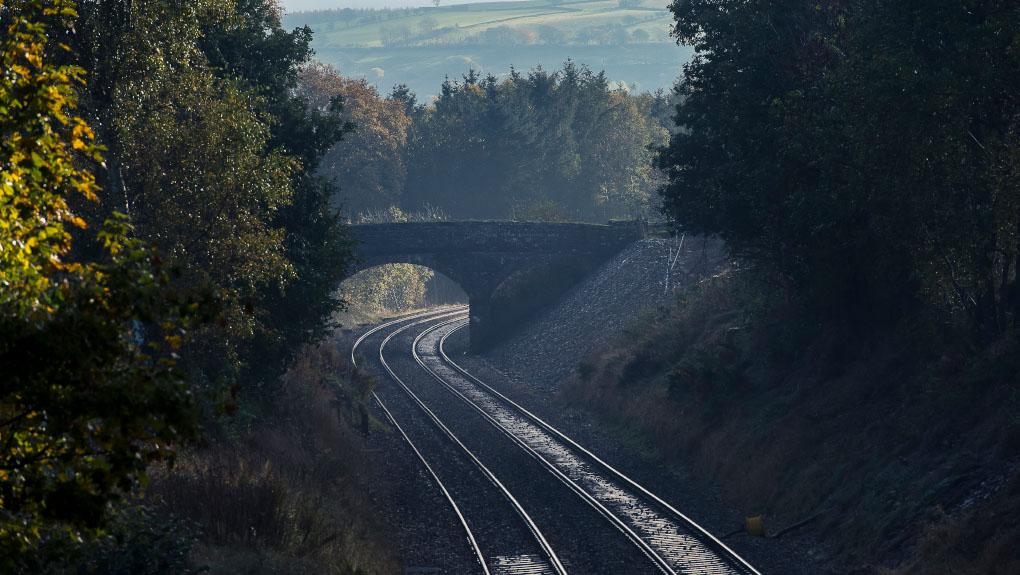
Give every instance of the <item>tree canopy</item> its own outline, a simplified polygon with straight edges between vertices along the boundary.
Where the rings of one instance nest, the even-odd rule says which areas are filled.
[[[223,303],[220,320],[191,338],[187,366],[194,378],[218,389],[250,376],[271,381],[281,372],[291,352],[324,329],[326,319],[337,302],[329,296],[342,275],[350,250],[338,216],[328,203],[334,189],[314,175],[321,156],[342,137],[345,127],[338,108],[313,108],[295,92],[299,70],[311,57],[309,30],[283,31],[278,6],[271,0],[181,2],[169,0],[139,3],[116,0],[83,1],[76,34],[67,39],[78,61],[95,79],[84,96],[85,112],[103,126],[98,139],[108,147],[108,168],[100,176],[133,219],[140,236],[151,242],[182,269],[181,285],[209,285]]]
[[[1016,323],[1020,310],[1017,276],[1019,224],[1017,135],[1020,118],[1020,43],[1014,31],[1020,26],[1020,11],[1009,1],[890,2],[879,0],[832,1],[816,3],[683,0],[673,2],[676,38],[698,50],[678,89],[677,131],[659,162],[670,178],[663,192],[666,211],[684,231],[722,235],[733,252],[799,292],[825,315],[859,323],[889,321],[908,311],[927,310],[942,321],[969,326],[986,337]]]
[[[653,198],[662,176],[654,166],[655,148],[667,142],[671,94],[631,94],[625,87],[613,85],[605,75],[568,61],[560,71],[550,73],[539,67],[525,74],[513,70],[502,80],[471,71],[459,81],[446,80],[437,99],[421,105],[406,86],[398,86],[385,98],[364,79],[348,79],[329,66],[318,64],[303,68],[297,90],[313,109],[323,110],[342,102],[342,116],[351,129],[347,137],[332,148],[319,165],[319,175],[339,185],[341,192],[335,199],[353,219],[395,206],[412,213],[438,209],[451,218],[600,221],[615,218],[654,216]]]
[[[605,75],[567,61],[560,72],[551,73],[539,68],[525,74],[514,71],[503,80],[470,73],[460,81],[446,81],[436,102],[416,113],[408,146],[408,185],[403,205],[413,210],[427,204],[438,206],[455,218],[482,218],[549,219],[600,221],[613,217],[634,217],[646,214],[658,179],[651,165],[652,147],[666,142],[667,130],[650,114],[655,96],[629,94],[626,90],[612,86]]]
[[[411,119],[404,103],[398,99],[382,97],[366,80],[345,78],[333,67],[317,63],[302,68],[299,91],[313,109],[326,109],[335,102],[341,105],[343,119],[350,125],[349,135],[323,156],[319,174],[337,184],[341,193],[335,200],[349,213],[354,214],[375,209],[399,205],[406,183],[406,148]]]
[[[297,349],[323,335],[339,302],[333,295],[350,259],[350,246],[338,214],[328,204],[334,188],[315,174],[319,160],[347,131],[338,106],[315,108],[296,92],[298,71],[310,58],[308,30],[283,31],[275,1],[17,0],[0,6],[0,322],[0,570],[39,571],[44,560],[61,558],[60,550],[100,534],[111,510],[144,483],[148,464],[172,459],[175,448],[200,433],[245,424],[269,411],[278,378]],[[228,423],[214,415],[233,412],[244,414]]]
[[[73,209],[74,200],[95,204],[101,198],[95,175],[85,166],[103,160],[89,124],[76,114],[77,92],[83,85],[83,69],[56,63],[46,48],[48,32],[71,26],[75,15],[73,2],[31,0],[0,7],[4,33],[0,40],[0,282],[0,448],[0,570],[36,570],[44,558],[29,552],[44,542],[55,547],[71,544],[100,530],[109,503],[129,493],[143,481],[149,463],[172,457],[175,443],[194,436],[198,425],[191,391],[176,367],[177,353],[189,328],[201,315],[201,301],[186,298],[172,288],[171,274],[157,255],[138,240],[126,216],[113,211],[105,223],[86,220]],[[97,257],[82,260],[75,251],[76,239],[99,245]]]

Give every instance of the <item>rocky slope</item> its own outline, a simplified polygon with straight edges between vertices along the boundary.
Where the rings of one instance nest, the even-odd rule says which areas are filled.
[[[517,334],[484,355],[486,359],[505,370],[513,379],[542,388],[551,389],[571,373],[587,355],[609,344],[634,322],[637,315],[654,311],[659,306],[672,302],[677,289],[703,278],[719,269],[724,263],[721,245],[717,242],[700,239],[678,238],[650,238],[635,243],[607,262],[603,267],[529,322]],[[528,362],[521,362],[518,358],[528,358]]]

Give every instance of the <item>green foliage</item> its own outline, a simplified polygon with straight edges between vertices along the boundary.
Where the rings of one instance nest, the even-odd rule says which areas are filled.
[[[425,307],[430,282],[437,278],[435,272],[428,268],[413,264],[399,263],[378,266],[364,270],[344,280],[340,287],[340,292],[344,300],[362,313],[379,314],[408,311]],[[408,214],[393,205],[387,209],[360,214],[358,223],[404,222],[412,221],[435,221],[443,218],[442,214],[432,211]]]
[[[664,93],[631,95],[625,89],[612,86],[605,76],[568,61],[562,70],[551,74],[539,68],[525,75],[514,72],[503,81],[470,73],[460,82],[445,81],[440,98],[428,106],[420,105],[406,86],[398,86],[385,100],[366,81],[345,79],[329,66],[313,65],[302,70],[298,92],[313,109],[327,109],[342,101],[342,118],[350,123],[353,131],[324,156],[319,174],[342,185],[336,201],[361,220],[398,203],[414,212],[437,209],[455,218],[486,218],[549,221],[604,221],[616,217],[650,216],[650,199],[662,176],[652,165],[653,147],[665,144],[669,135],[662,122],[667,119],[670,98]]]
[[[373,208],[386,207],[397,204],[403,192],[406,178],[405,153],[410,124],[409,109],[405,102],[397,99],[380,97],[378,91],[363,79],[343,78],[335,68],[320,64],[313,64],[301,69],[299,92],[313,109],[325,109],[338,102],[342,103],[342,117],[352,129],[343,140],[331,148],[322,159],[318,174],[339,186],[341,194],[333,200],[349,213],[356,214]]]
[[[0,90],[2,248],[0,252],[0,367],[6,375],[0,390],[0,473],[0,552],[2,568],[37,569],[45,557],[36,551],[44,542],[47,559],[57,560],[82,540],[101,535],[112,502],[144,483],[147,465],[172,458],[177,444],[195,435],[213,409],[233,407],[209,402],[230,385],[245,381],[246,398],[268,399],[253,372],[273,382],[298,346],[323,334],[338,303],[331,296],[350,256],[340,220],[327,203],[334,190],[312,176],[319,158],[346,129],[337,109],[312,109],[293,93],[298,67],[309,58],[308,31],[282,32],[274,2],[81,0],[77,18],[71,1],[15,1],[0,8],[3,56]],[[95,139],[107,148],[102,161],[87,123],[71,114],[80,96],[81,113],[97,127]],[[94,201],[100,186],[109,192],[104,203]],[[85,221],[109,221],[95,233]],[[216,311],[220,321],[196,323]]]
[[[193,395],[176,370],[177,351],[200,314],[201,304],[173,290],[173,277],[152,251],[136,239],[127,217],[116,213],[96,232],[71,209],[72,201],[96,202],[98,189],[94,175],[80,165],[101,160],[88,123],[74,115],[82,69],[58,64],[45,48],[49,31],[69,28],[75,16],[73,3],[62,0],[14,2],[0,9],[2,71],[0,78],[0,210],[3,228],[0,268],[0,432],[0,568],[6,572],[38,570],[45,558],[32,552],[42,543],[59,547],[100,534],[111,503],[143,484],[149,463],[174,458],[174,444],[197,432]],[[80,238],[99,247],[96,259],[76,259],[71,240]]]
[[[192,566],[190,558],[198,539],[199,531],[195,525],[155,507],[132,501],[129,505],[125,505],[115,511],[103,536],[74,550],[63,564],[53,564],[45,573],[49,575],[69,574],[88,575],[189,575],[202,572]],[[60,555],[60,550],[46,548],[42,552]]]
[[[1012,31],[1020,26],[1020,13],[1006,2],[885,2],[869,0],[812,4],[694,1],[673,2],[677,39],[694,46],[698,54],[679,85],[678,130],[659,162],[670,178],[664,191],[665,209],[685,231],[721,235],[734,253],[755,263],[762,272],[795,289],[822,315],[862,326],[897,320],[905,312],[929,312],[945,321],[972,327],[982,339],[1014,324],[1020,316],[1020,292],[1016,278],[1020,216],[1020,159],[1016,145],[1020,114],[1017,80],[1020,75],[1020,39]]]
[[[74,166],[75,153],[98,159],[98,151],[93,142],[93,133],[85,121],[72,115],[75,104],[75,84],[83,81],[80,68],[55,65],[47,60],[44,50],[46,35],[45,17],[68,19],[74,15],[72,2],[59,2],[53,5],[38,2],[9,5],[0,14],[0,24],[4,29],[0,55],[0,137],[0,152],[3,162],[0,166],[0,263],[3,273],[0,303],[9,312],[46,315],[51,312],[58,296],[54,274],[59,271],[81,271],[60,261],[70,249],[71,227],[84,229],[87,223],[71,211],[67,198],[78,194],[91,201],[95,201],[97,188],[92,174]]]
[[[648,199],[657,184],[656,173],[649,167],[653,153],[649,147],[665,142],[666,132],[650,115],[654,96],[631,96],[623,90],[611,87],[607,77],[568,61],[560,72],[550,74],[539,67],[526,75],[514,72],[502,82],[491,76],[483,78],[472,72],[460,82],[447,81],[434,105],[416,115],[408,150],[408,187],[403,204],[414,207],[429,202],[460,218],[497,218],[604,221],[613,217],[632,217],[646,213]]]
[[[320,156],[340,138],[346,128],[337,108],[310,108],[306,100],[294,95],[299,67],[310,57],[308,30],[283,31],[275,1],[163,0],[142,3],[108,0],[82,3],[83,14],[77,34],[67,40],[75,46],[80,63],[97,77],[84,98],[90,115],[101,119],[100,140],[110,148],[109,170],[103,173],[116,201],[130,211],[140,235],[156,245],[182,270],[180,285],[209,285],[222,303],[221,321],[202,330],[185,351],[185,365],[196,384],[206,383],[212,396],[243,380],[248,390],[272,389],[261,384],[276,380],[296,348],[325,332],[328,316],[339,304],[330,295],[343,274],[350,249],[340,221],[327,202],[334,190],[313,176]],[[246,398],[264,402],[272,397],[247,393]]]
[[[346,279],[341,286],[342,297],[353,306],[364,308],[371,312],[402,312],[424,307],[427,284],[434,277],[434,272],[427,268],[411,264],[387,264],[362,271]]]
[[[195,382],[236,383],[247,361],[246,346],[269,329],[265,318],[270,301],[262,294],[288,286],[298,275],[284,245],[287,231],[274,220],[283,207],[291,204],[294,192],[292,178],[301,167],[297,160],[270,146],[270,118],[261,108],[261,97],[245,90],[239,81],[217,78],[197,43],[203,36],[201,14],[216,14],[229,19],[228,8],[211,2],[176,11],[174,1],[133,4],[130,9],[131,27],[114,41],[122,45],[121,69],[109,102],[96,102],[113,119],[107,136],[117,154],[118,172],[109,177],[122,179],[125,199],[140,232],[183,270],[182,285],[209,285],[222,303],[221,321],[204,329],[185,350],[187,366]]]
[[[328,317],[345,303],[332,297],[336,286],[345,275],[351,256],[351,243],[331,200],[337,193],[334,183],[317,175],[324,155],[349,133],[350,127],[337,101],[329,100],[321,105],[299,88],[298,79],[301,71],[309,64],[311,33],[307,26],[287,32],[280,23],[281,8],[275,0],[246,0],[237,3],[232,17],[212,22],[198,43],[219,75],[237,79],[257,95],[253,105],[260,111],[269,133],[268,149],[286,154],[299,162],[291,177],[292,199],[273,214],[272,223],[282,231],[284,255],[296,273],[286,284],[263,284],[258,296],[262,302],[261,327],[248,350],[244,377],[270,387],[302,345],[321,339],[330,327]],[[272,402],[271,394],[260,399]]]

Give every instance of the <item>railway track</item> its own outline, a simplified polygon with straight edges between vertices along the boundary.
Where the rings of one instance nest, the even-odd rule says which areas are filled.
[[[498,575],[566,575],[567,571],[538,526],[514,496],[488,468],[404,382],[388,363],[383,352],[393,338],[408,330],[420,325],[449,317],[451,312],[437,314],[422,314],[389,322],[365,334],[356,341],[352,349],[352,364],[356,365],[356,350],[363,341],[378,331],[402,323],[406,324],[387,333],[378,348],[378,361],[390,378],[405,394],[410,401],[433,425],[447,441],[446,447],[454,447],[453,451],[432,445],[427,449],[419,448],[420,439],[429,444],[430,434],[407,432],[408,421],[402,425],[378,393],[373,393],[373,398],[426,469],[430,477],[443,494],[460,522],[482,573]],[[491,518],[497,522],[498,529],[488,537],[489,546],[485,545],[485,537],[476,535],[480,530],[461,508],[487,509]],[[482,494],[484,490],[475,482],[465,481],[463,476],[472,474],[452,459],[470,463],[496,493],[502,497],[502,501],[491,501],[492,494]],[[500,503],[505,503],[516,515],[516,519],[527,532],[514,534],[513,521],[499,515],[505,511]],[[503,553],[487,553],[482,550],[499,546]],[[521,543],[526,538],[535,544]]]
[[[444,403],[432,390],[419,389],[417,394],[387,362],[383,351],[395,337],[420,326],[410,346],[413,361],[437,385],[476,414],[477,423],[486,423],[508,441],[500,448],[521,451],[548,473],[554,481],[594,511],[616,533],[615,538],[626,541],[639,551],[647,567],[629,563],[634,569],[625,572],[643,573],[649,569],[670,575],[688,574],[707,575],[761,575],[758,571],[724,544],[682,513],[536,415],[469,373],[450,358],[443,347],[448,338],[467,325],[467,309],[459,308],[451,311],[413,316],[387,323],[367,333],[356,342],[352,352],[371,334],[405,323],[389,333],[379,346],[379,362],[397,386],[450,442],[459,446],[459,452],[473,462],[491,484],[497,487],[520,521],[525,525],[542,552],[517,565],[503,563],[504,558],[486,557],[472,535],[471,521],[465,518],[455,499],[408,436],[401,431],[457,513],[485,573],[565,573],[572,563],[560,559],[535,520],[495,473],[465,445],[419,393],[429,390],[434,406]],[[575,536],[582,537],[592,526],[575,526]],[[388,418],[400,429],[392,414],[383,406]],[[564,506],[577,504],[563,501]]]
[[[376,392],[372,390],[371,395],[377,405],[424,467],[428,475],[434,482],[451,508],[464,531],[472,553],[485,575],[490,574],[482,552],[462,511],[445,484],[439,477],[432,466],[389,409]],[[431,317],[438,318],[448,317],[453,314],[446,312],[426,312],[389,321],[373,328],[359,337],[352,346],[350,354],[350,360],[353,368],[358,368],[357,349],[365,340],[377,333],[400,323]]]

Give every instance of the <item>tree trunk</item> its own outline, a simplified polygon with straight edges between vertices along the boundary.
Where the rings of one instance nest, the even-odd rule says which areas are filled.
[[[993,240],[985,242],[982,257],[977,261],[978,267],[975,271],[978,284],[978,295],[975,313],[975,327],[979,341],[988,342],[996,336],[999,330],[998,319],[999,315],[998,310],[1003,302],[998,302],[996,296],[996,280],[995,275],[996,267],[994,247],[997,243]]]
[[[1010,290],[1010,295],[1012,306],[1012,327],[1016,328],[1020,326],[1020,216],[1017,219],[1017,227],[1015,241],[1017,244],[1015,247],[1013,271],[1014,275]]]
[[[1012,311],[1012,302],[1009,278],[1010,277],[1012,260],[1007,253],[1002,256],[1001,271],[1002,277],[1001,277],[998,297],[1000,301],[998,308],[999,312],[998,323],[1002,329],[1008,329],[1010,325],[1010,321],[1009,317]]]
[[[130,217],[132,214],[130,200],[124,181],[120,163],[117,154],[112,151],[107,153],[107,161],[109,176],[110,192],[112,197],[122,199],[124,213]]]

